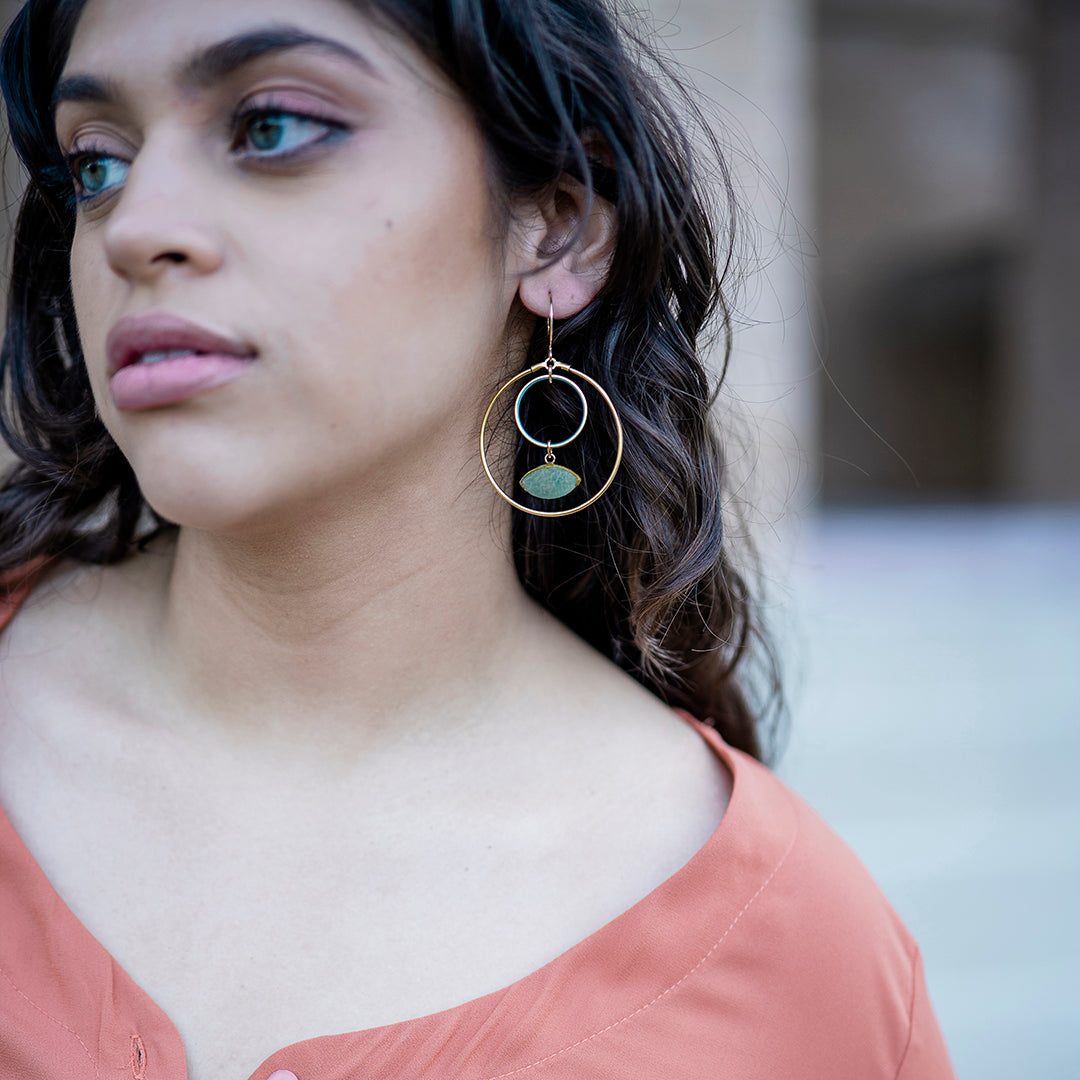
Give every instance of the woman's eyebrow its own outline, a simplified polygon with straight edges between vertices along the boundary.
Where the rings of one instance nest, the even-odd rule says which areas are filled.
[[[345,58],[359,67],[369,76],[381,78],[378,71],[368,58],[350,46],[336,40],[286,25],[274,25],[235,35],[198,51],[179,65],[176,80],[181,87],[202,89],[221,81],[243,66],[267,55],[299,47],[314,48]],[[61,102],[117,103],[122,95],[115,80],[82,74],[76,74],[59,80],[52,96],[51,105],[53,112]]]

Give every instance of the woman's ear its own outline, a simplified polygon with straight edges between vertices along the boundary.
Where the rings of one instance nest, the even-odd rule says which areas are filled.
[[[617,226],[615,208],[609,201],[594,193],[590,202],[584,183],[564,173],[551,194],[541,203],[532,205],[524,232],[522,268],[519,274],[519,296],[524,306],[536,315],[548,316],[550,298],[555,318],[565,318],[583,309],[597,294],[606,280],[615,249]]]

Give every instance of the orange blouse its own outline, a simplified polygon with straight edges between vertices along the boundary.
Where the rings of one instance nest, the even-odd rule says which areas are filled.
[[[257,1067],[253,1080],[956,1080],[929,998],[918,945],[856,856],[804,801],[754,758],[726,744],[715,731],[684,714],[734,776],[731,800],[718,829],[690,861],[642,900],[548,964],[510,986],[442,1012],[373,1029],[316,1037],[282,1048]],[[0,808],[0,1080],[186,1080],[185,1052],[178,1029],[65,906]],[[7,624],[32,581],[0,607],[0,630]]]

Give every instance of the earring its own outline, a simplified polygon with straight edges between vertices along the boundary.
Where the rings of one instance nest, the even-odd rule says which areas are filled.
[[[601,386],[589,376],[553,358],[553,300],[549,292],[548,337],[548,354],[545,360],[513,376],[496,393],[485,411],[480,430],[480,454],[485,473],[498,494],[514,508],[538,517],[559,517],[573,514],[595,503],[610,487],[620,466],[623,449],[623,428],[614,404]],[[487,461],[485,442],[487,423],[497,402],[507,390],[523,379],[529,379],[518,393],[514,408],[516,426],[523,437],[533,445],[546,449],[543,464],[526,472],[519,480],[520,487],[538,499],[551,500],[569,495],[582,481],[582,477],[572,470],[556,463],[554,450],[572,443],[584,430],[588,417],[588,403],[582,388],[571,379],[571,375],[583,380],[597,391],[611,411],[617,433],[617,443],[614,462],[611,472],[599,490],[579,505],[563,510],[534,510],[516,501],[503,490],[495,479]],[[566,384],[576,392],[582,407],[582,417],[575,431],[567,438],[560,441],[539,440],[526,430],[521,418],[521,402],[533,386],[546,382],[550,385],[557,381]]]

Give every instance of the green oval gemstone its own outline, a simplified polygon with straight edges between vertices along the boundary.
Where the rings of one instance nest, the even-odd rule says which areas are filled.
[[[545,464],[531,470],[522,476],[519,483],[526,492],[538,498],[548,500],[562,497],[573,491],[581,482],[581,477],[570,469],[554,464],[549,465]]]

